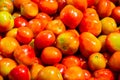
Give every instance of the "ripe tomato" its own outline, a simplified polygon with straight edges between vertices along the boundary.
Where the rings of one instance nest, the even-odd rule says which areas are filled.
[[[26,27],[19,27],[17,31],[16,38],[21,44],[26,44],[30,43],[33,38],[34,35],[33,34],[32,30],[30,28]]]
[[[38,6],[39,6],[39,10],[46,13],[50,15],[55,14],[57,12],[58,6],[57,0],[40,0]]]
[[[113,72],[109,69],[101,69],[97,70],[93,73],[94,77],[98,80],[115,80]]]
[[[65,70],[65,71],[63,76],[64,80],[85,80],[84,72],[83,72],[82,68],[81,68],[78,66],[73,66],[68,68]]]
[[[63,80],[63,78],[59,70],[59,69],[54,66],[47,66],[45,67],[39,72],[36,80]]]
[[[15,59],[19,64],[23,64],[29,66],[27,65],[32,65],[35,61],[36,58],[34,49],[29,45],[23,45],[16,47],[16,48],[13,54],[13,55]]]
[[[60,14],[60,18],[66,26],[70,29],[74,29],[78,26],[82,19],[83,15],[83,14],[80,10],[76,8],[72,5],[67,5],[61,10]]]
[[[39,19],[38,19],[34,18],[36,19],[31,19],[28,23],[27,27],[29,27],[32,31],[34,33],[34,37],[36,37],[37,36],[39,32],[43,31],[45,28],[43,22]]]
[[[53,65],[58,68],[62,75],[64,74],[64,71],[68,68],[66,66],[60,63],[57,63]]]
[[[61,62],[61,63],[67,67],[68,68],[74,66],[81,66],[81,62],[79,58],[77,56],[71,55],[73,56],[69,56],[63,57],[63,58]]]
[[[21,17],[16,17],[14,20],[14,27],[18,28],[24,26],[25,27],[28,23],[28,22],[24,17],[20,16]]]
[[[55,41],[55,36],[53,32],[49,30],[45,30],[41,31],[35,38],[34,45],[37,49],[42,49],[49,46],[53,45]]]
[[[55,19],[49,22],[48,23],[48,24],[45,29],[53,31],[54,34],[57,35],[58,35],[66,31],[66,28],[62,21],[59,19]],[[53,28],[53,26],[54,26],[54,27]]]
[[[60,62],[62,58],[62,54],[60,50],[58,48],[54,47],[46,47],[42,50],[41,57],[40,55],[41,60],[43,63],[44,64],[52,65]]]
[[[120,6],[118,6],[113,9],[111,14],[112,18],[114,18],[117,23],[120,24]]]
[[[29,2],[31,0],[13,0],[13,3],[16,8],[20,9],[21,4],[25,2]]]
[[[92,75],[89,70],[85,69],[83,69],[85,80],[89,80],[92,76]]]

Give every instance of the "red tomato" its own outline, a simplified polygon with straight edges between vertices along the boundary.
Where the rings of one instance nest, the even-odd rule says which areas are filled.
[[[68,69],[68,67],[77,66],[81,66],[81,62],[79,58],[77,56],[71,55],[73,56],[67,56],[62,59],[61,63],[67,67]]]
[[[45,27],[44,28],[43,22],[39,19],[38,19],[34,18],[36,19],[31,19],[28,23],[27,27],[29,27],[32,31],[34,33],[34,37],[36,37],[39,32],[43,31]]]
[[[111,14],[112,18],[114,18],[117,23],[120,24],[120,6],[118,6],[114,8]]]
[[[42,49],[49,46],[53,45],[55,41],[55,36],[53,32],[49,30],[45,30],[41,31],[35,38],[34,45],[37,49]]]
[[[41,60],[43,63],[44,64],[52,65],[60,62],[62,58],[62,54],[60,50],[58,48],[54,47],[46,47],[42,50],[41,57],[40,55]]]
[[[76,8],[72,5],[67,5],[61,10],[60,14],[60,18],[66,26],[70,29],[74,29],[78,26],[82,19],[83,15],[83,14],[80,10]]]
[[[33,38],[33,34],[32,30],[27,27],[19,27],[17,31],[16,38],[21,44],[27,44],[31,42]]]
[[[23,64],[29,66],[27,65],[32,65],[35,61],[36,58],[34,50],[30,45],[23,45],[16,47],[16,48],[13,54],[15,59],[19,64]]]
[[[114,76],[113,72],[109,69],[98,69],[100,70],[96,70],[93,74],[94,74],[95,78],[97,78],[97,80],[115,80],[114,77]]]
[[[28,23],[28,22],[24,17],[20,16],[21,17],[16,17],[14,20],[14,27],[18,28],[24,26],[25,27]]]
[[[67,68],[66,66],[60,63],[55,64],[53,65],[58,68],[63,76],[64,72]]]

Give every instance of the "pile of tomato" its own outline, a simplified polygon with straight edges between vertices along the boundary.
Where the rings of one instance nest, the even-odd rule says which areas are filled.
[[[120,80],[120,0],[0,0],[0,80]]]

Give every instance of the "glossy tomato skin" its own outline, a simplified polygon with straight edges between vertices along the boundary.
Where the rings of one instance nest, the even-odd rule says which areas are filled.
[[[39,6],[39,10],[46,13],[50,15],[55,14],[57,12],[58,6],[57,0],[40,0],[38,6]]]
[[[41,56],[42,57],[40,57],[42,62],[44,63],[42,64],[53,65],[60,62],[62,58],[62,53],[58,48],[54,47],[45,47],[42,51]]]
[[[29,66],[27,65],[32,65],[35,61],[36,58],[34,50],[30,45],[22,45],[18,47],[17,46],[16,51],[15,49],[13,56],[14,54],[14,57],[19,64],[23,64]]]
[[[114,8],[111,14],[112,18],[114,18],[117,23],[120,24],[120,7],[118,6]]]
[[[30,73],[30,72],[27,66],[26,66],[22,64],[17,66],[13,69],[12,69],[10,73],[9,74],[9,79],[12,80],[30,80],[30,76],[31,78]]]
[[[115,4],[112,4],[114,3],[109,0],[100,0],[97,5],[97,8],[96,9],[98,13],[101,18],[110,16],[112,12],[112,11],[115,7]]]
[[[76,53],[78,49],[79,45],[79,36],[76,34],[78,33],[73,30],[72,31],[70,30],[66,30],[65,32],[58,35],[56,39],[56,47],[60,49],[64,55],[72,55]]]
[[[54,66],[47,66],[45,67],[39,72],[36,80],[63,80],[63,78],[58,68]],[[59,76],[58,77],[58,75],[59,75]]]
[[[64,72],[67,68],[64,64],[58,63],[54,64],[54,66],[58,68],[63,76]]]
[[[20,16],[21,17],[16,17],[14,20],[14,27],[19,28],[19,27],[23,27],[24,26],[25,27],[28,23],[28,22],[24,17]]]
[[[109,69],[98,69],[100,70],[96,70],[93,74],[95,77],[96,78],[98,79],[96,80],[115,80],[113,72]]]
[[[34,35],[35,38],[37,36],[39,32],[43,31],[45,28],[42,21],[39,19],[31,19],[28,23],[27,27],[31,29]]]
[[[53,45],[55,41],[55,36],[53,32],[49,30],[43,30],[45,31],[41,31],[35,38],[34,44],[37,49],[42,49],[49,46]]]
[[[17,39],[19,43],[23,44],[27,44],[30,43],[34,36],[32,30],[30,28],[26,27],[19,27],[17,31],[16,38]]]
[[[75,29],[79,24],[80,23],[83,16],[83,15],[82,11],[81,11],[73,6],[74,5],[67,5],[61,10],[60,14],[60,18],[66,26],[70,29]]]
[[[74,66],[81,66],[81,62],[79,58],[76,56],[73,55],[69,56],[63,57],[62,61],[60,62],[68,68]]]

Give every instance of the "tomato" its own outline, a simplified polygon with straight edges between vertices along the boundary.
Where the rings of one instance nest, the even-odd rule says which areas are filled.
[[[57,0],[40,0],[38,6],[39,6],[39,10],[46,13],[50,15],[55,14],[57,12],[58,6]]]
[[[67,68],[64,64],[58,63],[54,64],[54,66],[58,68],[63,76],[64,72]]]
[[[76,8],[72,5],[67,5],[61,10],[60,14],[60,18],[66,26],[70,29],[75,29],[80,23],[82,19],[83,15],[83,14],[80,10]]]
[[[63,80],[63,78],[59,70],[59,69],[54,66],[47,66],[45,67],[39,72],[36,80]]]
[[[114,18],[117,23],[120,24],[120,7],[118,6],[113,9],[111,14],[112,18]]]
[[[59,49],[55,47],[52,47],[48,46],[50,47],[46,47],[42,50],[41,57],[40,55],[41,60],[43,63],[44,64],[52,65],[60,62],[62,58],[62,54],[60,50]]]
[[[63,57],[63,58],[61,62],[61,63],[67,67],[68,68],[74,66],[81,66],[81,62],[79,58],[77,56],[71,55],[73,56],[69,56]]]
[[[31,42],[34,36],[32,30],[30,28],[26,27],[19,27],[17,31],[16,38],[17,39],[19,43],[23,44],[27,44]]]
[[[14,27],[18,28],[24,26],[25,27],[28,23],[28,22],[24,17],[20,16],[21,17],[16,17],[14,20]]]
[[[36,19],[31,19],[28,23],[27,27],[31,29],[34,35],[35,38],[37,36],[39,32],[43,31],[45,28],[43,23],[42,20],[35,18]]]
[[[45,30],[41,31],[35,38],[34,45],[37,49],[42,49],[49,46],[53,45],[55,42],[55,36],[53,32],[49,30]]]
[[[115,80],[114,77],[114,76],[113,72],[109,69],[98,69],[100,70],[96,70],[93,74],[95,77],[96,78],[98,79],[96,80]]]
[[[77,66],[73,66],[68,68],[67,67],[66,71],[65,71],[63,76],[64,80],[84,80],[85,79],[83,70],[79,67]]]

